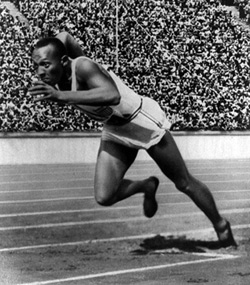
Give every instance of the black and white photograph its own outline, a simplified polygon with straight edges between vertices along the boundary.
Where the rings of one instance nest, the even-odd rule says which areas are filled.
[[[250,285],[250,37],[250,0],[11,0],[0,0],[0,246],[0,285],[186,285],[192,284],[215,285]]]

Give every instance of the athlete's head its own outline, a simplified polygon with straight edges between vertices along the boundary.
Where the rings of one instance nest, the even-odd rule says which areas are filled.
[[[53,86],[60,82],[64,74],[65,68],[68,62],[67,52],[65,47],[63,43],[59,39],[55,38],[43,38],[37,42],[32,53],[32,59],[34,62],[36,70],[38,75],[42,81]]]

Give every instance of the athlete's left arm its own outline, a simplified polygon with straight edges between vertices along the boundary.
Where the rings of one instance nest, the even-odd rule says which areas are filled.
[[[80,56],[84,56],[84,53],[80,45],[69,33],[64,31],[56,35],[56,39],[57,38],[63,43],[66,48],[67,52],[67,54],[69,57],[74,59]]]

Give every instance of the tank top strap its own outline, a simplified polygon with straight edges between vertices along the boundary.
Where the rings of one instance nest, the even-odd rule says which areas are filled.
[[[75,70],[76,64],[78,58],[77,58],[72,61],[71,70],[71,76],[72,80],[71,85],[71,89],[72,91],[76,91],[77,87],[76,89],[76,74]]]
[[[71,71],[71,76],[72,80],[71,85],[71,90],[73,91],[77,91],[76,73],[75,71],[76,65],[77,62],[79,58],[86,58],[85,56],[81,56],[79,57],[78,57],[72,60]]]

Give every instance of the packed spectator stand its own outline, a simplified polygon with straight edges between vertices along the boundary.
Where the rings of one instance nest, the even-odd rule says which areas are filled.
[[[14,18],[0,0],[0,39],[1,43],[0,66],[1,85],[0,92],[0,132],[57,131],[98,131],[103,127],[69,106],[64,106],[53,103],[35,103],[27,92],[35,75],[30,57],[31,50],[35,41],[43,36],[53,36],[62,31],[68,31],[79,41],[86,55],[116,71],[125,82],[141,95],[149,96],[158,100],[172,124],[171,130],[245,130],[250,128],[249,119],[249,105],[250,101],[249,84],[249,52],[250,37],[249,32],[243,29],[234,17],[224,9],[219,0],[151,0],[147,1],[137,0],[120,1],[117,9],[115,0],[85,0],[79,1],[53,0],[12,0],[27,21],[18,17]],[[117,35],[117,19],[119,20]],[[119,43],[117,50],[117,39]]]

